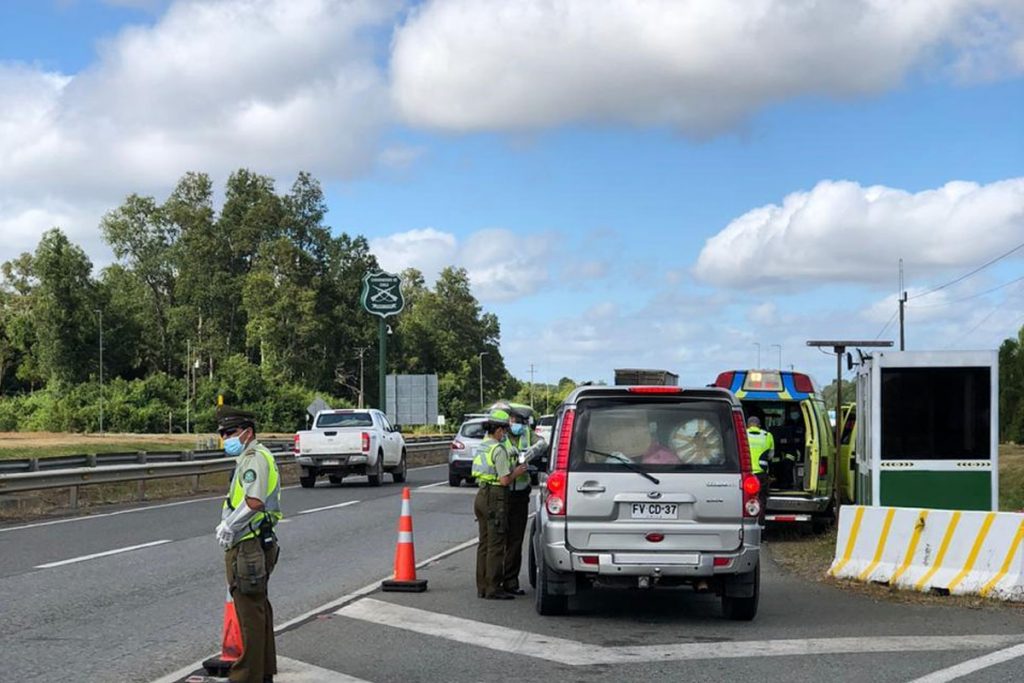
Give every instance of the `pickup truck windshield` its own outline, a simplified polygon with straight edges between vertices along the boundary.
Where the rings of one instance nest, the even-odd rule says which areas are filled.
[[[710,401],[667,403],[650,403],[639,401],[598,400],[581,404],[572,449],[570,468],[579,471],[616,471],[629,469],[643,473],[700,472],[739,472],[736,448],[730,446],[734,441],[729,408],[723,403]]]
[[[335,427],[339,428],[352,427],[373,427],[373,422],[369,413],[353,413],[333,413],[321,415],[318,419],[316,425],[317,428],[330,428]]]

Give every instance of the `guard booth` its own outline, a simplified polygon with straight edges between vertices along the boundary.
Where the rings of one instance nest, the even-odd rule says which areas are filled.
[[[867,505],[974,510],[998,510],[998,354],[994,351],[913,352],[878,352],[863,358],[857,373],[856,503]]]

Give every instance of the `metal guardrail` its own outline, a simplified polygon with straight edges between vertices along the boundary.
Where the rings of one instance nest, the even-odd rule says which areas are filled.
[[[37,468],[0,475],[0,494],[59,488],[76,488],[80,486],[134,481],[141,482],[154,479],[191,476],[232,471],[237,459],[223,456],[223,451],[150,452],[105,454],[88,456],[65,456],[37,459]],[[447,447],[451,439],[434,437],[408,437],[407,452],[425,451]],[[267,440],[262,442],[272,451],[280,464],[289,464],[295,462],[290,443],[283,440]],[[48,466],[52,460],[57,466]]]

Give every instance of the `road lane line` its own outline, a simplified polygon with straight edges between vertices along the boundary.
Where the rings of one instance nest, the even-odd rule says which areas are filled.
[[[449,483],[446,481],[440,481],[442,482],[437,482],[425,485],[417,486],[416,489],[417,490],[427,489],[443,485]]]
[[[1001,650],[943,669],[913,680],[909,683],[947,683],[969,675],[978,671],[1024,656],[1024,644],[1020,644]]]
[[[388,575],[346,595],[318,607],[275,627],[275,634],[279,634],[316,616],[330,612],[373,592],[379,590],[381,582],[392,577]],[[155,680],[150,683],[176,683],[201,668],[204,661],[221,653],[213,652],[201,659]],[[478,544],[478,537],[470,539],[420,562],[416,566],[418,570],[435,562]]]
[[[278,655],[277,660],[278,673],[275,678],[288,681],[290,683],[370,683],[365,680],[332,670],[323,668],[301,661]]]
[[[597,664],[625,664],[641,662],[730,659],[775,656],[818,656],[830,654],[846,654],[968,650],[989,649],[1019,642],[1022,636],[1018,634],[963,636],[903,636],[790,639],[759,641],[738,641],[696,642],[643,646],[605,647],[506,627],[365,597],[339,610],[336,615],[470,645],[523,655],[570,666],[589,666]]]
[[[337,504],[319,507],[300,511],[294,514],[301,515],[324,511],[324,510],[339,509],[359,503],[359,500],[354,500]]]
[[[152,547],[173,542],[169,539],[167,539],[101,552],[60,561],[38,565],[33,568],[38,569],[45,569],[86,561],[99,558],[128,552],[145,548]]]

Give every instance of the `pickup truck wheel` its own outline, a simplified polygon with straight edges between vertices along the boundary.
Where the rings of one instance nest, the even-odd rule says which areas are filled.
[[[316,480],[316,474],[312,474],[308,475],[299,477],[300,484],[302,488],[313,488],[315,484]]]
[[[399,465],[392,471],[392,479],[394,483],[405,483],[407,476],[407,454],[403,449]]]
[[[378,453],[375,467],[373,472],[368,474],[368,484],[375,487],[382,485],[383,473],[383,453]]]
[[[753,594],[749,597],[731,597],[724,595],[722,597],[722,606],[725,617],[731,620],[744,621],[748,621],[753,620],[756,615],[758,608],[760,576],[760,567],[758,563],[754,571]]]

